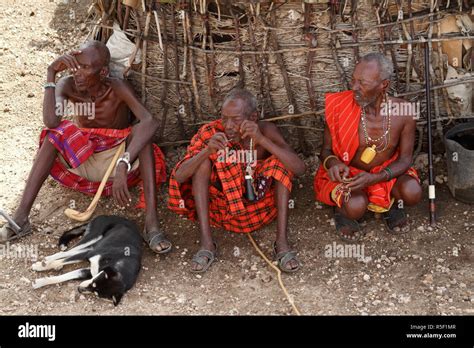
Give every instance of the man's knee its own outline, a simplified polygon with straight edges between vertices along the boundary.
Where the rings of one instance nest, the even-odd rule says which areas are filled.
[[[209,159],[205,159],[199,166],[196,171],[192,176],[192,180],[193,192],[194,195],[196,189],[198,189],[198,186],[201,186],[205,184],[209,185],[210,178],[211,174],[211,163]]]
[[[420,202],[422,198],[422,189],[420,185],[416,179],[411,177],[407,177],[400,181],[398,186],[398,190],[400,195],[400,199],[402,200],[404,205],[411,206],[416,204]]]
[[[196,177],[209,176],[210,178],[211,168],[211,162],[209,159],[205,159],[198,167],[195,174],[194,173],[193,178]]]
[[[54,146],[46,137],[40,147],[39,152],[41,152],[43,154],[47,154],[52,156],[56,156],[57,152],[58,152],[55,146]]]
[[[368,199],[366,194],[362,192],[359,192],[352,195],[349,201],[343,203],[343,207],[345,214],[347,218],[356,220],[361,218],[365,213],[367,209],[368,203]]]

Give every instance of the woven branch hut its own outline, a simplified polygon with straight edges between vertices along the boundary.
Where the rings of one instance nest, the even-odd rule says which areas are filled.
[[[474,117],[472,105],[474,19],[471,0],[436,1],[400,0],[329,1],[323,0],[287,1],[159,0],[93,0],[88,12],[90,37],[106,42],[117,33],[129,40],[130,49],[124,74],[134,85],[147,107],[161,124],[156,140],[162,147],[186,144],[200,125],[219,117],[222,100],[231,89],[238,86],[247,88],[257,96],[261,118],[273,120],[297,149],[304,154],[319,152],[324,124],[324,93],[348,89],[352,71],[359,57],[370,52],[383,52],[393,61],[395,69],[389,94],[402,97],[408,101],[419,102],[418,139],[425,139],[426,113],[423,46],[428,43],[431,54],[430,78],[432,89],[432,106],[435,134],[441,136],[447,125]],[[424,142],[418,140],[417,151],[421,150]]]

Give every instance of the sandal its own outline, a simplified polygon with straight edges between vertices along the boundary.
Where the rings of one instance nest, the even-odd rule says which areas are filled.
[[[170,252],[172,248],[172,244],[165,236],[164,232],[156,230],[149,232],[144,231],[144,238],[151,250],[158,254],[165,254]],[[156,250],[156,246],[163,242],[165,242],[169,243],[169,247],[161,250],[160,251]]]
[[[215,251],[213,252],[209,250],[202,249],[198,251],[192,259],[192,262],[194,262],[198,264],[203,268],[199,270],[190,269],[192,273],[203,273],[207,271],[211,264],[215,261],[217,253],[217,245],[214,241],[213,243],[215,247]]]
[[[335,209],[334,210],[334,217],[336,230],[339,236],[343,241],[348,242],[358,242],[363,235],[358,222],[354,220],[347,218],[342,214]]]
[[[385,225],[390,233],[395,234],[408,232],[409,229],[408,222],[404,209],[400,209],[393,204],[389,211],[382,214]]]
[[[19,229],[14,225],[9,222],[4,225],[0,230],[0,242],[5,242],[15,240],[23,237],[32,233],[31,223],[28,221]]]
[[[278,262],[278,266],[281,271],[288,273],[293,273],[299,270],[300,268],[300,263],[297,257],[297,252],[292,250],[285,251],[277,253],[277,246],[275,241],[273,244],[274,259]],[[298,263],[296,268],[287,268],[288,262],[292,260],[294,260]]]

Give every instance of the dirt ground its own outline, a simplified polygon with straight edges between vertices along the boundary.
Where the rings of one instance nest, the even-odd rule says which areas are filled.
[[[330,209],[314,202],[312,188],[312,179],[318,162],[314,157],[306,160],[309,168],[305,176],[296,180],[292,197],[294,203],[289,222],[290,241],[299,254],[303,269],[293,275],[283,275],[283,281],[303,315],[442,314],[474,314],[473,264],[474,258],[473,238],[474,222],[472,206],[455,201],[444,184],[437,184],[438,224],[434,229],[428,226],[426,197],[418,206],[407,209],[411,220],[411,232],[394,237],[385,231],[382,221],[369,215],[364,225],[367,233],[358,246],[364,247],[365,259],[327,256],[328,247],[343,245],[335,233]],[[215,229],[214,235],[219,247],[219,259],[205,275],[197,276],[189,272],[191,258],[198,249],[198,229],[195,223],[184,220],[166,209],[167,187],[163,187],[159,196],[161,204],[159,211],[164,228],[174,244],[173,252],[163,257],[146,250],[140,275],[136,285],[115,309],[110,302],[79,294],[76,290],[78,283],[73,281],[36,290],[31,287],[31,280],[45,275],[30,270],[32,260],[22,257],[0,257],[0,314],[153,314],[206,315],[210,314],[241,315],[288,315],[294,313],[279,286],[275,273],[258,255],[246,236]],[[39,0],[9,1],[0,1],[0,208],[11,213],[17,205],[34,157],[41,128],[42,87],[48,62],[84,40],[83,9],[72,2]],[[74,226],[62,213],[72,199],[81,210],[87,206],[92,199],[61,187],[49,178],[39,193],[30,218],[34,226],[34,233],[10,246],[37,247],[40,257],[57,252],[56,243],[62,232]],[[103,198],[96,213],[123,214],[143,225],[143,212],[138,210],[120,211],[112,200]],[[275,222],[252,235],[266,254],[270,255],[276,227]],[[440,182],[446,176],[444,157],[436,156],[436,172]],[[426,191],[426,155],[417,159]],[[175,161],[180,149],[167,152],[170,162]],[[77,266],[66,267],[62,272],[77,268]],[[139,192],[133,189],[135,200]],[[76,17],[71,19],[71,8]]]

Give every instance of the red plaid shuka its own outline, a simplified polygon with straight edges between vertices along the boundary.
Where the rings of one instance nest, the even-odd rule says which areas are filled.
[[[227,163],[223,161],[217,161],[218,153],[209,156],[212,165],[211,180],[209,187],[209,212],[211,226],[220,227],[233,232],[242,232],[247,233],[258,229],[272,221],[277,215],[274,196],[275,192],[274,185],[270,186],[262,198],[255,202],[250,202],[243,198],[244,190],[245,163]],[[197,219],[194,197],[192,191],[191,177],[181,185],[175,180],[175,172],[183,162],[195,156],[205,148],[210,138],[217,132],[223,132],[224,130],[221,120],[216,120],[202,127],[192,139],[185,156],[176,166],[171,174],[169,188],[169,208],[177,213],[193,220]],[[254,171],[255,177],[266,177],[280,182],[291,191],[293,174],[273,155],[266,159],[258,161]],[[232,149],[241,149],[240,144],[235,144]],[[215,186],[222,186],[221,190]]]
[[[40,138],[40,146],[46,138],[54,146],[71,168],[76,168],[86,161],[94,153],[110,149],[117,146],[124,141],[131,131],[131,127],[124,129],[80,128],[70,121],[64,119],[57,128],[43,129]],[[60,159],[57,157],[50,173],[53,178],[64,186],[83,193],[92,195],[96,193],[100,183],[90,181],[69,171]],[[154,144],[155,170],[157,184],[160,184],[166,180],[166,173],[164,155],[156,144]],[[141,183],[138,168],[128,173],[127,183],[129,187]],[[105,186],[102,195],[107,196],[112,194],[112,181],[108,181]],[[137,207],[144,208],[144,193],[142,192]]]
[[[345,91],[343,92],[326,94],[326,122],[331,135],[333,153],[350,168],[350,178],[356,175],[362,171],[349,165],[353,158],[359,146],[359,134],[358,130],[361,114],[361,108],[355,101],[353,97],[353,91]],[[391,206],[391,200],[390,193],[397,179],[395,178],[386,182],[381,182],[367,188],[366,191],[369,201],[369,209],[375,211],[386,211]],[[314,187],[316,199],[328,205],[335,206],[336,204],[331,198],[331,193],[340,183],[330,181],[329,176],[321,164],[314,180]],[[393,156],[382,164],[374,167],[369,171],[372,173],[377,173],[397,159],[399,154],[397,150]],[[419,180],[415,169],[411,167],[405,173]],[[337,200],[337,205],[340,207],[342,203],[341,194]]]

